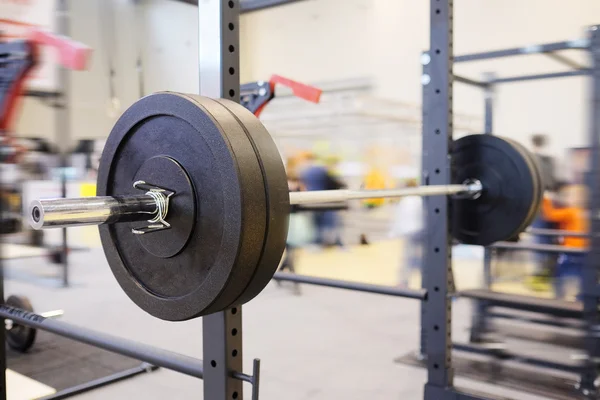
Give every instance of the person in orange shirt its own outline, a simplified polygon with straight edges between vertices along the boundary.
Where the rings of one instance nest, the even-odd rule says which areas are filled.
[[[555,207],[552,201],[548,196],[544,197],[542,208],[542,213],[547,220],[558,223],[558,229],[581,233],[588,233],[588,218],[585,206],[586,202],[586,195],[585,188],[581,185],[569,185],[561,191],[564,199],[565,207]],[[565,298],[566,296],[564,284],[567,279],[574,277],[581,279],[581,272],[584,260],[584,254],[565,252],[560,254],[557,263],[555,278],[555,294],[557,298]],[[587,248],[587,239],[581,237],[565,236],[562,240],[562,246],[578,249],[583,249]]]

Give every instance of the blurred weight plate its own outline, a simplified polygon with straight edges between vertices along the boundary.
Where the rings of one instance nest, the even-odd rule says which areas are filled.
[[[267,209],[267,226],[263,248],[258,266],[247,288],[235,304],[245,303],[259,294],[272,278],[277,269],[286,245],[290,207],[289,200],[289,191],[285,169],[279,152],[271,136],[255,115],[241,105],[225,99],[219,99],[218,102],[225,106],[244,128],[258,157],[262,172],[266,191]]]
[[[534,185],[533,184],[535,198],[527,218],[515,233],[515,236],[523,231],[534,221],[538,214],[541,204],[543,198],[544,190],[542,179],[541,171],[534,155],[518,142],[512,139],[505,138],[503,139],[511,143],[524,157],[528,162],[528,164],[532,172]]]
[[[537,194],[535,167],[533,171],[528,157],[509,142],[497,136],[489,135],[470,135],[453,142],[452,161],[454,169],[454,183],[462,183],[470,179],[479,179],[483,185],[483,191],[477,199],[454,198],[452,208],[452,232],[455,238],[466,244],[488,245],[497,241],[510,239],[516,235],[531,216],[532,210],[539,206],[540,199]]]
[[[109,264],[117,280],[125,292],[138,306],[158,318],[175,321],[189,319],[224,309],[243,293],[256,267],[263,243],[266,220],[265,191],[260,166],[247,137],[236,119],[215,101],[197,96],[168,93],[158,93],[141,99],[130,107],[116,123],[107,141],[100,163],[98,178],[98,196],[141,194],[132,185],[137,179],[174,191],[166,220],[172,225],[170,229],[138,235],[132,234],[131,227],[140,228],[144,223],[119,223],[99,226],[103,247]]]

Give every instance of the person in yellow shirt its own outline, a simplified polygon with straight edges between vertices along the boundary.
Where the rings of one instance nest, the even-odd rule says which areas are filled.
[[[361,188],[367,190],[379,190],[388,188],[388,180],[386,175],[379,168],[373,167],[367,172],[364,178]],[[382,206],[385,202],[385,198],[371,198],[369,199],[362,200],[362,205],[367,209],[371,209],[376,208]],[[368,244],[369,242],[366,236],[363,232],[360,236],[360,243],[364,245]]]
[[[564,199],[565,207],[556,207],[548,196],[545,196],[542,206],[542,213],[545,219],[558,223],[558,229],[580,233],[584,233],[588,232],[588,213],[585,207],[586,201],[586,193],[585,188],[581,185],[568,185],[562,192]],[[584,254],[578,253],[564,252],[559,255],[557,265],[555,276],[555,296],[562,299],[566,298],[565,287],[565,282],[572,278],[581,279],[584,260]],[[587,249],[588,242],[586,238],[575,236],[565,236],[562,240],[562,246],[578,249]]]
[[[380,169],[376,168],[371,168],[366,175],[363,182],[362,188],[366,190],[379,190],[387,188],[387,179],[384,173]],[[380,206],[384,204],[385,200],[384,198],[374,198],[363,200],[362,204],[368,208],[374,208]]]

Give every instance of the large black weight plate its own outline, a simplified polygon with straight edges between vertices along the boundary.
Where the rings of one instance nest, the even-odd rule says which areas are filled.
[[[20,352],[25,352],[29,350],[34,343],[36,336],[36,329],[18,324],[13,321],[12,326],[6,333],[6,341],[11,348]],[[30,302],[26,297],[22,296],[10,295],[6,301],[7,305],[11,306],[31,312],[34,311]]]
[[[528,158],[509,142],[497,136],[487,135],[470,135],[453,142],[452,162],[454,169],[454,183],[462,183],[470,179],[477,179],[483,183],[483,191],[477,199],[454,198],[452,205],[452,235],[464,244],[488,245],[500,240],[505,240],[514,236],[530,216],[532,207],[536,207],[535,171],[531,168]]]
[[[193,187],[188,194],[184,188],[174,195],[167,217],[169,223],[171,213],[193,220],[193,229],[181,250],[169,257],[160,257],[147,250],[142,240],[130,232],[132,227],[139,227],[141,223],[122,223],[100,226],[101,239],[108,262],[118,282],[129,297],[139,306],[152,315],[165,320],[185,320],[221,310],[233,301],[245,288],[257,264],[264,235],[266,216],[262,175],[258,161],[245,134],[236,120],[218,103],[204,98],[173,93],[158,93],[141,99],[129,108],[116,123],[107,141],[100,163],[98,178],[98,195],[128,195],[141,193],[132,186],[134,181],[146,178],[140,174],[148,160],[158,157],[171,159],[179,165]],[[152,170],[152,184],[175,190],[169,186],[183,180],[175,177],[177,169]],[[156,242],[184,241],[175,228],[144,234],[153,235]],[[175,201],[178,196],[185,198],[189,195],[194,201]]]
[[[232,271],[227,287],[222,292],[220,297],[204,312],[209,313],[222,310],[233,304],[244,303],[251,299],[240,302],[235,302],[245,291],[249,282],[254,275],[261,255],[267,224],[267,205],[265,195],[265,189],[260,162],[244,129],[236,118],[226,124],[228,125],[223,125],[223,131],[227,137],[236,156],[238,167],[243,178],[242,182],[244,186],[243,196],[249,207],[250,211],[245,217],[240,254],[247,254],[243,258],[239,258],[236,266]],[[200,96],[184,95],[202,106],[220,121],[230,120],[232,116],[226,108],[216,100]]]
[[[285,169],[279,152],[271,136],[255,115],[241,105],[225,99],[219,99],[218,101],[228,109],[244,128],[252,144],[261,165],[266,191],[267,207],[268,212],[267,227],[261,257],[255,273],[243,294],[234,304],[239,304],[247,302],[259,294],[272,278],[278,266],[285,248],[288,228],[290,206],[289,201],[289,191]]]

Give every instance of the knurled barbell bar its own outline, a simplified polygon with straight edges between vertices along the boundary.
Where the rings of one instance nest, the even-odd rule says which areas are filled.
[[[289,192],[285,171],[281,157],[269,133],[254,115],[238,104],[227,100],[175,93],[158,93],[141,99],[130,107],[118,120],[107,140],[100,162],[97,185],[98,198],[35,200],[29,212],[34,228],[97,224],[106,256],[115,277],[128,296],[144,310],[161,319],[184,320],[204,315],[249,301],[265,287],[275,273],[285,246],[290,204],[310,204],[379,197],[428,196],[453,195],[450,205],[453,236],[464,243],[484,245],[514,237],[532,221],[540,205],[542,190],[540,175],[533,157],[523,148],[515,143],[490,135],[471,135],[453,142],[451,165],[454,183],[449,185],[387,190],[353,190]],[[448,167],[448,160],[444,159],[431,176]]]

